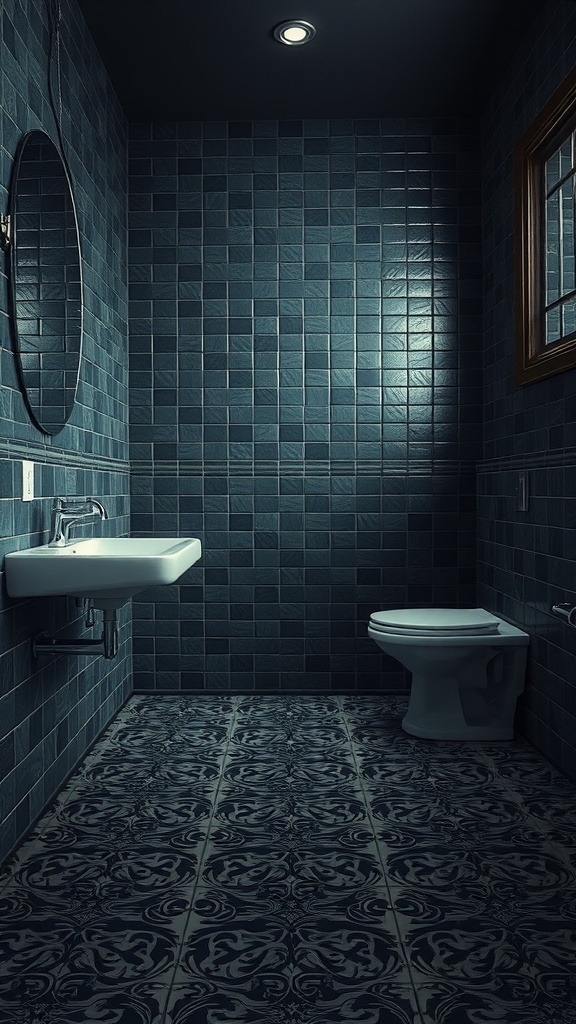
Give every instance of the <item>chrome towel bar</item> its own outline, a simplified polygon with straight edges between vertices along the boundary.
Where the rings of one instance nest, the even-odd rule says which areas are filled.
[[[576,606],[573,606],[569,603],[559,603],[553,605],[551,609],[552,613],[557,616],[564,619],[568,624],[576,628]]]

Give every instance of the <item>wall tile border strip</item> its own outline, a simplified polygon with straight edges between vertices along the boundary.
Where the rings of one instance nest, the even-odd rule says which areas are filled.
[[[318,687],[305,688],[288,687],[281,690],[265,687],[256,689],[247,687],[245,689],[197,688],[188,688],[184,690],[176,688],[161,689],[162,696],[213,696],[217,695],[232,696],[287,696],[291,695],[295,696],[326,697],[326,695],[335,692]],[[373,696],[378,692],[373,689],[358,687],[360,688],[339,688],[337,692],[339,696]],[[398,696],[406,698],[407,688],[395,687],[384,691],[386,696]],[[148,696],[155,691],[149,689],[134,687],[130,695],[144,695]]]
[[[0,440],[0,458],[8,458],[12,460],[26,459],[40,463],[65,466],[67,468],[92,469],[116,472],[130,472],[130,464],[127,460],[117,459],[93,453],[85,453],[68,450],[57,450],[48,446],[12,439],[14,440]]]
[[[475,473],[476,463],[464,460],[445,460],[441,461],[411,460],[400,464],[396,461],[363,461],[359,463],[344,461],[305,462],[304,460],[287,463],[269,462],[214,462],[188,460],[136,461],[131,462],[131,475],[150,477],[196,476],[200,475],[219,476],[304,476],[310,477],[396,475],[401,476],[416,476],[471,474]]]
[[[571,447],[531,453],[520,453],[499,458],[482,460],[476,464],[476,473],[483,474],[514,469],[547,468],[576,465],[576,447]]]

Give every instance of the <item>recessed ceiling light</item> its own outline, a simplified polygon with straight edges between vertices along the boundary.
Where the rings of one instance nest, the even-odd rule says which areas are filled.
[[[295,46],[304,44],[310,41],[316,35],[316,28],[311,24],[301,20],[291,20],[279,24],[274,30],[274,36],[278,41],[291,46]]]

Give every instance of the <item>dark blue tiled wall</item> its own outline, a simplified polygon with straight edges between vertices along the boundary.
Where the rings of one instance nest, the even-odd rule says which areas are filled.
[[[40,432],[29,419],[18,383],[9,327],[7,261],[0,266],[0,560],[6,552],[46,541],[53,496],[93,494],[105,503],[111,518],[103,528],[114,534],[126,533],[129,525],[129,484],[127,438],[126,239],[125,121],[74,2],[63,0],[61,30],[62,127],[79,215],[84,275],[85,328],[82,369],[77,406],[64,430],[52,438]],[[121,651],[115,662],[84,658],[32,659],[31,639],[40,629],[78,636],[83,627],[73,601],[63,598],[47,601],[14,601],[8,597],[0,575],[0,860],[18,840],[126,696],[129,683],[129,613],[122,612]],[[54,117],[48,99],[48,6],[41,0],[3,0],[0,15],[0,211],[5,213],[14,155],[21,133],[40,128],[56,138]],[[35,462],[36,500],[21,502],[21,459]]]
[[[133,125],[130,146],[130,309],[132,528],[136,533],[177,533],[202,537],[205,555],[182,583],[145,596],[134,605],[136,689],[357,689],[405,686],[404,671],[366,638],[368,614],[376,608],[424,604],[475,604],[475,472],[481,417],[481,295],[479,125],[455,120],[402,119],[385,121],[223,122]]]
[[[513,268],[514,249],[513,228],[514,205],[513,146],[576,62],[576,6],[572,0],[551,0],[543,5],[541,15],[488,106],[484,123],[485,307],[486,376],[485,401],[485,461],[479,466],[479,601],[488,608],[505,614],[532,633],[527,690],[521,704],[520,728],[548,756],[576,778],[576,631],[550,615],[551,604],[560,601],[576,602],[576,371],[569,371],[519,389],[514,380]],[[519,471],[527,471],[531,495],[528,512],[517,512],[515,494]]]

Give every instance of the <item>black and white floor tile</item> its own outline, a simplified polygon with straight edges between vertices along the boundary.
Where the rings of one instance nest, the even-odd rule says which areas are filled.
[[[523,741],[495,744],[443,743],[414,739],[401,730],[405,698],[390,696],[153,696],[132,697],[30,837],[0,874],[0,1021],[4,1024],[406,1024],[576,1024],[576,789]]]

